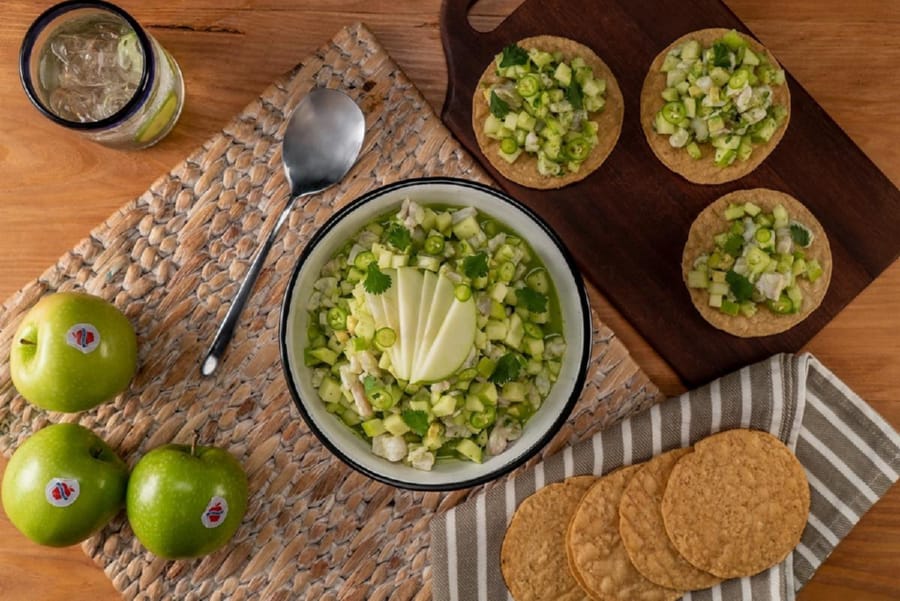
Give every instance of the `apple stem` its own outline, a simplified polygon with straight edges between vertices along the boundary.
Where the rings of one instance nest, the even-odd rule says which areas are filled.
[[[19,341],[20,344],[25,345],[33,345],[36,343],[32,341],[24,338],[21,338]]]
[[[200,430],[195,428],[193,439],[192,439],[190,452],[191,456],[196,456],[196,449],[198,440],[200,435]]]

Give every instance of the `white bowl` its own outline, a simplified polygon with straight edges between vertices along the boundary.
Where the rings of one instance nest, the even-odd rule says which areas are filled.
[[[324,445],[348,465],[377,480],[400,487],[421,490],[449,490],[470,487],[497,478],[525,462],[549,441],[568,417],[583,388],[590,356],[591,326],[589,306],[582,279],[570,254],[560,239],[539,216],[501,191],[469,181],[450,178],[422,178],[403,181],[377,189],[357,199],[339,211],[315,234],[302,253],[292,273],[282,306],[280,338],[282,362],[289,389],[302,416]],[[373,454],[368,443],[356,435],[335,415],[328,413],[311,382],[311,371],[303,362],[308,316],[304,306],[322,267],[345,242],[369,222],[399,207],[406,197],[422,205],[436,204],[457,207],[472,206],[509,227],[528,242],[544,264],[556,288],[561,310],[566,348],[559,377],[541,407],[526,423],[521,438],[513,442],[499,455],[490,457],[480,464],[462,460],[438,461],[431,471],[418,470],[400,463],[393,463]]]

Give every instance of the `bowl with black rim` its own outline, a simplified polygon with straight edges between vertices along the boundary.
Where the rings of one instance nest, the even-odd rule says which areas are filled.
[[[453,178],[419,178],[402,181],[379,188],[356,199],[334,214],[315,234],[303,250],[293,269],[283,301],[280,322],[280,346],[283,369],[290,393],[303,419],[325,447],[349,466],[379,481],[398,487],[417,490],[450,490],[471,487],[498,478],[526,462],[551,440],[569,416],[583,388],[590,358],[591,322],[589,305],[582,278],[569,251],[545,221],[530,209],[503,192],[479,183]],[[307,306],[324,265],[367,225],[400,210],[406,198],[421,206],[454,209],[474,207],[480,218],[492,219],[524,240],[546,269],[558,300],[558,325],[566,343],[557,378],[539,407],[522,426],[520,436],[495,455],[485,454],[480,463],[452,457],[439,457],[431,470],[416,469],[402,461],[392,462],[373,453],[372,444],[355,428],[348,425],[323,402],[316,387],[314,370],[323,366],[309,366],[304,354],[309,345],[308,328],[311,316]],[[349,408],[355,407],[348,394],[342,401]],[[496,403],[502,408],[506,402],[502,394]],[[458,403],[457,413],[466,410]],[[346,357],[339,354],[338,363]]]

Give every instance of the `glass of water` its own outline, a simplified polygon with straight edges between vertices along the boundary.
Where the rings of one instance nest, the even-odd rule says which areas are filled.
[[[172,129],[181,113],[184,99],[184,86],[181,71],[172,56],[124,10],[107,2],[72,0],[51,7],[38,17],[26,33],[20,52],[20,77],[28,97],[37,109],[53,121],[107,146],[130,149],[144,148],[158,142]]]

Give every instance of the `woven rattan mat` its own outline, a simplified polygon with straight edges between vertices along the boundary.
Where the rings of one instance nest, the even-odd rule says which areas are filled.
[[[198,427],[205,443],[225,447],[238,457],[248,472],[251,489],[250,508],[232,543],[213,555],[191,562],[166,562],[145,551],[132,534],[123,515],[83,546],[127,599],[430,599],[429,522],[434,514],[454,505],[482,488],[450,493],[414,493],[379,484],[343,466],[311,434],[293,405],[282,376],[277,343],[279,309],[289,273],[306,240],[339,206],[380,185],[412,176],[444,175],[489,181],[364,26],[356,24],[339,32],[336,37],[261,95],[217,135],[138,198],[123,207],[35,281],[5,302],[0,313],[0,449],[8,455],[30,434],[51,422],[76,420],[104,436],[132,464],[147,450],[170,441],[187,442]],[[42,294],[59,289],[82,289],[115,302],[137,326],[141,368],[129,391],[115,401],[78,415],[48,414],[26,403],[10,384],[7,348],[21,317]],[[368,135],[360,161],[341,185],[310,200],[303,211],[295,210],[286,232],[273,249],[222,366],[212,380],[199,377],[199,362],[243,276],[261,235],[271,227],[289,192],[280,165],[280,143],[286,113],[315,85],[347,90],[365,110]],[[593,360],[586,389],[571,418],[541,456],[548,454],[652,403],[658,394],[611,331],[594,319]]]

